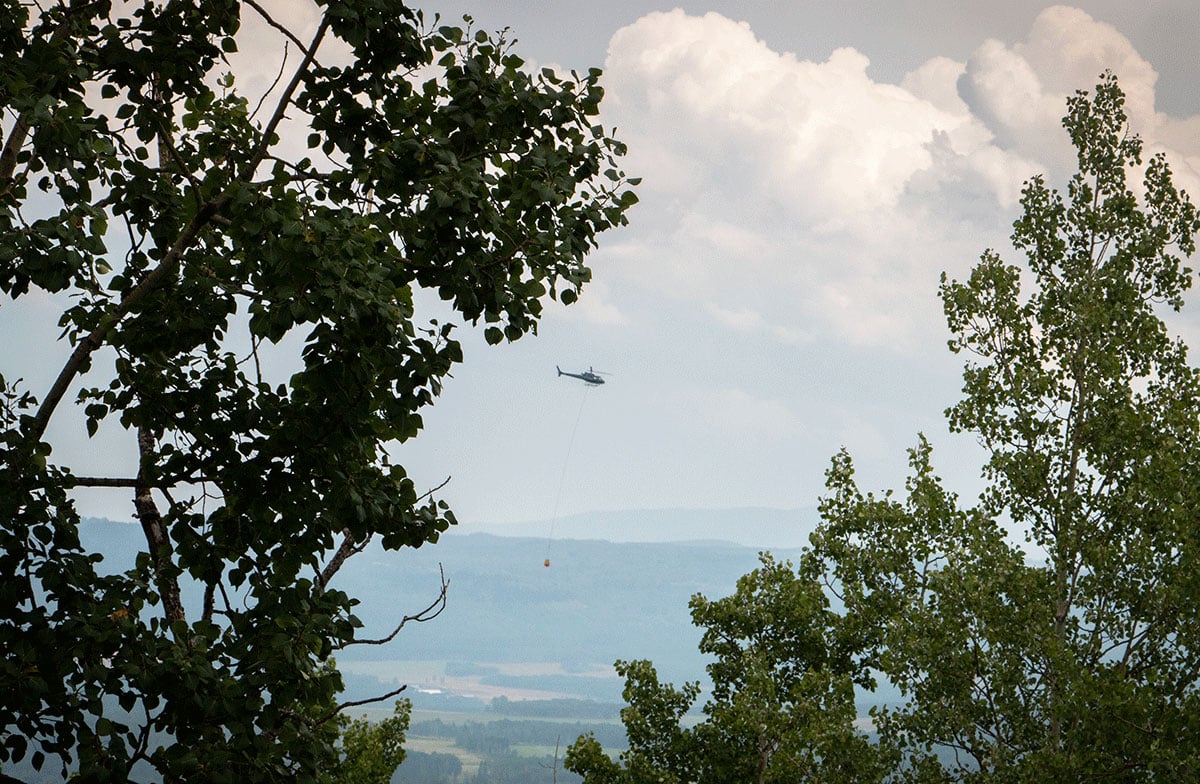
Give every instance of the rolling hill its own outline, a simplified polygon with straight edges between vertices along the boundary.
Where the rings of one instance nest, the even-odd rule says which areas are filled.
[[[703,678],[704,661],[696,649],[701,633],[691,625],[687,602],[695,592],[715,597],[732,593],[738,577],[757,566],[756,548],[719,541],[617,543],[586,539],[513,537],[451,531],[436,545],[390,553],[374,546],[346,563],[335,585],[362,600],[357,610],[367,636],[383,636],[404,616],[427,606],[438,594],[440,569],[449,583],[447,608],[435,621],[410,625],[388,646],[357,646],[338,655],[352,690],[371,691],[383,683],[416,680],[428,692],[440,691],[446,697],[469,690],[472,696],[563,696],[619,701],[621,685],[610,668],[615,659],[653,659],[664,678],[677,681]],[[105,555],[105,569],[124,569],[132,565],[133,553],[145,545],[137,525],[90,519],[83,528],[84,543]]]

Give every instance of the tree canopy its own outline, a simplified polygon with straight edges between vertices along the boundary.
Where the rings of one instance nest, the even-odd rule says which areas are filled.
[[[712,682],[711,695],[703,707],[701,721],[688,720],[701,690],[698,682],[677,687],[661,683],[651,661],[616,662],[617,672],[626,679],[622,717],[630,747],[613,761],[593,736],[583,736],[569,748],[565,767],[583,776],[586,784],[615,784],[753,782],[757,784],[803,781],[864,782],[878,780],[886,768],[879,753],[855,725],[854,685],[871,686],[871,676],[851,654],[856,650],[851,629],[842,625],[818,583],[798,576],[791,564],[763,555],[760,568],[739,579],[735,594],[714,601],[698,594],[691,601],[692,622],[704,629],[699,649],[714,658],[707,670]]]
[[[48,389],[29,389],[9,366],[0,370],[0,714],[0,766],[20,760],[79,771],[83,780],[120,780],[149,769],[166,780],[311,781],[332,764],[340,675],[322,664],[339,649],[364,642],[350,598],[333,583],[340,564],[376,537],[389,550],[432,543],[454,520],[449,508],[390,459],[387,445],[413,438],[451,369],[463,359],[454,324],[481,324],[490,344],[534,332],[547,296],[570,304],[591,276],[583,258],[637,199],[617,162],[625,148],[597,124],[601,73],[531,72],[503,35],[440,22],[398,2],[340,0],[279,4],[243,0],[80,0],[42,5],[0,0],[0,290],[7,301],[48,297],[69,350]],[[127,487],[147,543],[134,569],[109,575],[79,543],[76,498],[96,487]],[[95,435],[104,426],[136,444],[137,459],[105,476],[81,476],[61,442],[74,427]],[[451,323],[418,314],[418,289],[442,298]],[[250,63],[271,63],[265,82],[242,73]]]
[[[410,723],[411,703],[405,699],[395,702],[392,716],[373,723],[366,717],[352,718],[343,713],[337,717],[338,727],[337,760],[328,774],[328,784],[389,784],[397,767],[407,759],[403,746]]]
[[[1162,154],[1143,162],[1141,140],[1130,132],[1117,79],[1106,73],[1094,91],[1071,96],[1063,123],[1077,151],[1078,169],[1062,194],[1035,176],[1024,188],[1011,242],[1026,255],[1024,266],[1004,263],[996,252],[986,251],[966,281],[943,280],[941,290],[954,352],[967,354],[962,400],[947,411],[951,430],[974,433],[990,455],[982,473],[990,484],[974,508],[963,508],[935,475],[927,442],[913,449],[906,500],[860,492],[847,454],[834,459],[815,548],[850,615],[876,632],[868,651],[881,671],[904,692],[908,704],[876,717],[885,739],[907,750],[913,770],[930,770],[929,779],[1053,780],[1191,778],[1200,763],[1200,643],[1195,622],[1200,496],[1194,474],[1200,451],[1200,378],[1181,339],[1171,337],[1163,316],[1181,308],[1193,271],[1183,264],[1200,223],[1188,196],[1176,188]],[[957,762],[945,767],[931,765],[930,746],[953,750]],[[1144,178],[1135,192],[1126,176],[1141,165]]]

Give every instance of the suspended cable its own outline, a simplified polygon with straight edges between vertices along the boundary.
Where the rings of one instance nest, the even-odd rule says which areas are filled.
[[[591,386],[585,386],[582,390],[582,394],[579,409],[572,429],[563,463],[555,499],[546,549],[546,555],[544,566],[549,567],[551,562],[550,557],[551,548],[554,538],[562,495],[567,475],[570,460],[577,431]]]

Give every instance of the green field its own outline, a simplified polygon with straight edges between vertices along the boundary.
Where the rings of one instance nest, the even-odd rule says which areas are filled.
[[[477,775],[483,756],[458,748],[451,738],[431,738],[409,737],[405,744],[405,750],[409,752],[434,753],[450,754],[458,758],[462,765],[462,778],[471,778]]]

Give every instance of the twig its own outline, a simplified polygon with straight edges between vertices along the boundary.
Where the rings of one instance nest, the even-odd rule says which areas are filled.
[[[249,118],[252,119],[258,114],[270,93],[277,87],[286,67],[288,56],[288,42],[285,40],[283,57],[280,66],[280,68],[270,86],[262,94]]]
[[[359,700],[347,701],[339,704],[333,712],[338,713],[347,708],[370,704],[382,701],[398,695],[407,689],[407,683],[396,689],[379,696],[372,697]]]
[[[192,187],[193,202],[198,210],[202,205],[202,187],[191,172],[174,142],[170,119],[163,119],[159,117],[158,140],[159,166],[163,173],[167,173],[169,183],[169,174],[166,170],[166,166],[163,160],[164,156],[174,163]],[[166,115],[166,109],[170,104],[159,103],[160,110]],[[154,100],[159,101],[157,80],[154,89]]]
[[[275,21],[263,7],[255,0],[245,0],[246,4],[255,10],[264,20],[268,25],[278,30],[295,45],[310,59],[315,61],[315,50],[310,54],[309,48],[288,29],[283,25]]]
[[[139,483],[137,479],[131,478],[83,477],[72,476],[63,477],[65,487],[101,487],[120,488],[137,487]]]
[[[232,615],[233,612],[230,600],[222,580],[218,580],[216,584],[222,596],[225,606],[225,615]]]
[[[133,769],[139,761],[151,762],[149,755],[146,753],[149,745],[149,739],[152,726],[149,707],[143,701],[141,705],[145,718],[138,732],[138,739],[135,753],[131,755],[126,765],[127,777],[131,775]]]
[[[254,364],[256,376],[256,380],[259,385],[263,384],[262,376],[262,372],[258,350],[260,338],[251,331],[250,337],[251,341],[251,354],[254,360]]]
[[[66,476],[63,481],[64,486],[69,487],[128,488],[134,488],[139,486],[139,480],[135,478],[117,477]],[[171,479],[166,479],[144,483],[150,488],[164,491],[181,483],[196,484],[211,481],[205,477],[188,478],[178,477]],[[174,501],[168,495],[168,500]]]
[[[318,726],[328,721],[340,713],[347,708],[360,706],[380,702],[399,695],[407,689],[407,683],[393,690],[382,695],[358,700],[347,701],[339,704],[333,709],[318,719],[314,720],[304,720],[305,724],[311,727]]]
[[[453,477],[448,475],[446,479],[436,486],[427,491],[417,498],[414,503],[418,503],[423,500],[432,496],[436,492],[442,489],[448,485],[452,478]]]
[[[370,543],[372,537],[368,537],[361,541],[357,541],[348,529],[344,529],[344,538],[330,561],[317,577],[321,588],[327,586],[348,558],[364,550]],[[450,482],[452,477],[448,476],[443,482],[427,491],[416,499],[416,503],[432,496],[432,494],[443,488]],[[257,354],[255,358],[257,363]]]
[[[276,106],[275,110],[263,131],[257,147],[247,161],[240,178],[244,181],[249,180],[266,154],[276,129],[283,119],[287,108],[304,74],[315,58],[315,54],[330,24],[328,12],[325,13],[309,47],[305,50],[305,57],[297,68]]]
[[[394,630],[386,637],[373,640],[353,640],[345,644],[342,648],[357,644],[376,645],[382,645],[391,642],[404,627],[407,623],[412,622],[422,623],[432,620],[440,615],[446,608],[448,584],[444,575],[444,568],[439,564],[440,581],[441,585],[437,598],[425,609],[413,615],[405,616]]]

